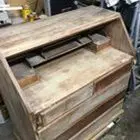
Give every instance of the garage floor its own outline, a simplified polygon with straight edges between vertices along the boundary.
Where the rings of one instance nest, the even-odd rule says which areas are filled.
[[[123,116],[122,117],[122,118],[119,123],[115,125],[115,127],[108,132],[103,138],[100,139],[103,140],[140,140],[140,89],[138,90],[137,90],[135,94],[132,94],[128,96],[127,97],[125,101],[124,108],[125,112]]]
[[[124,106],[125,112],[123,116],[119,123],[115,125],[115,127],[111,129],[108,133],[103,136],[100,140],[140,140],[140,90],[139,90],[134,94],[128,95],[125,102]],[[12,126],[11,121],[9,121],[5,124],[7,125],[0,125],[0,140],[15,140],[15,139],[12,133]]]
[[[13,130],[11,121],[9,119],[4,125],[0,125],[0,140],[16,140],[13,135],[12,130]]]

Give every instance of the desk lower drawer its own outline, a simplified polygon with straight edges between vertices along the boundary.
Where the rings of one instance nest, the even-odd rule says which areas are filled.
[[[113,121],[121,114],[123,113],[123,100],[120,100],[119,102],[114,105],[106,111],[104,113],[100,114],[103,110],[104,109],[100,108],[95,112],[91,113],[87,119],[86,118],[82,120],[74,127],[72,129],[74,130],[70,130],[71,134],[75,131],[76,132],[72,137],[68,138],[67,135],[63,135],[63,138],[62,136],[56,139],[59,140],[67,140],[65,139],[74,140],[92,140],[90,139],[94,137],[100,133],[100,131],[106,127]],[[85,125],[85,126],[83,129],[82,126],[83,126]],[[88,125],[86,125],[87,123],[88,121]],[[106,105],[105,105],[103,106],[108,106]],[[79,130],[78,132],[76,131]],[[90,120],[90,124],[89,122]],[[80,131],[79,129],[80,127]]]

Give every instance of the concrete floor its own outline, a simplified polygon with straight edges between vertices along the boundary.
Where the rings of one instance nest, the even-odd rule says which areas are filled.
[[[1,125],[0,126],[0,140],[16,140],[12,132],[13,128],[11,120],[8,120],[5,124]]]
[[[119,123],[116,124],[114,128],[113,128],[99,140],[140,140],[140,90],[137,90],[135,94],[132,94],[127,96],[125,101],[124,108],[125,111]]]
[[[127,96],[125,101],[124,108],[125,112],[121,118],[120,122],[115,125],[114,128],[113,128],[100,139],[101,140],[140,140],[140,90],[139,90],[134,94],[132,94]],[[11,121],[9,121],[5,124],[7,125],[0,125],[0,140],[15,140],[15,139],[12,133],[12,125]]]

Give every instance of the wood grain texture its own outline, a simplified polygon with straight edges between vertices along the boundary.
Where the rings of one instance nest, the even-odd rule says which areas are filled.
[[[67,140],[72,138],[76,139],[77,138],[78,140],[81,138],[78,139],[78,136],[79,134],[79,138],[80,136],[80,134],[81,136],[83,132],[83,138],[80,139],[86,138],[89,133],[84,132],[84,130],[86,130],[91,127],[93,126],[94,128],[93,124],[92,126],[93,122],[97,122],[95,121],[99,118],[98,117],[102,116],[105,112],[117,104],[122,103],[122,99],[124,95],[124,92],[123,92],[119,94],[107,101],[103,104],[99,106],[94,110],[93,110],[90,112],[74,125],[69,129],[63,133],[63,134],[56,138],[56,140]],[[94,134],[94,131],[97,131],[95,130],[91,132],[91,136],[93,132]],[[121,108],[122,110],[122,106],[121,104]],[[85,135],[87,136],[84,136]]]
[[[62,116],[60,115],[62,115],[70,110],[81,103],[90,98],[94,95],[94,88],[93,83],[91,83],[82,88],[77,91],[67,98],[66,98],[61,102],[55,105],[51,108],[40,113],[42,120],[43,126],[49,125],[47,124],[49,123],[60,117]]]
[[[21,88],[25,88],[24,87],[40,80],[40,77],[36,74],[35,70],[31,68],[24,63],[21,63],[20,61],[20,63],[10,66],[12,71],[14,75],[18,81],[19,84]]]
[[[92,43],[90,48],[96,52],[97,52],[109,46],[110,46],[110,38],[108,37],[103,36],[103,35],[97,34],[95,34],[88,36],[92,39],[93,43],[93,45]]]
[[[88,125],[72,137],[68,140],[91,140],[91,137],[93,140],[93,137],[97,135],[99,133],[100,133],[101,130],[106,127],[119,116],[123,113],[123,101],[120,101],[114,105],[109,109],[101,115]]]
[[[2,36],[0,36],[0,47],[1,51],[4,55],[4,56],[8,57],[31,50],[32,49],[38,48],[43,45],[47,45],[48,44],[59,40],[79,33],[80,32],[93,28],[102,24],[102,25],[115,19],[120,18],[120,14],[113,12],[93,6],[89,6],[89,7],[82,8],[77,10],[61,14],[51,17],[50,17],[46,20],[38,21],[33,23],[29,23],[1,29]]]
[[[82,8],[77,10],[50,17],[46,20],[42,20],[30,23],[4,28],[0,30],[1,35],[0,38],[0,51],[2,55],[0,53],[0,88],[1,94],[6,104],[16,130],[22,140],[52,140],[63,134],[79,121],[85,117],[91,112],[96,110],[100,106],[104,104],[111,99],[127,88],[133,57],[134,53],[127,33],[121,18],[118,13],[113,12],[93,6]],[[72,40],[78,40],[78,44],[81,42],[90,44],[90,40],[86,38],[79,38],[82,37],[86,37],[90,34],[100,31],[111,38],[111,45],[95,54],[87,45],[64,56],[34,68],[35,72],[31,73],[26,69],[23,73],[17,69],[16,74],[10,68],[13,61],[20,62],[25,59],[32,67],[39,63],[32,63],[32,60],[38,59],[41,63],[45,61],[37,57],[33,57],[34,54],[49,57],[53,55],[57,56],[58,53],[62,54],[65,49],[67,53],[67,46],[60,48],[55,48],[57,46]],[[24,78],[26,74],[29,75],[36,75],[40,77],[40,80],[34,83],[27,82],[27,86],[23,88],[20,87],[20,83],[18,83],[18,78],[20,79]],[[47,51],[51,44],[55,49],[55,53],[51,51]],[[68,48],[73,49],[74,47],[70,44]],[[86,130],[93,129],[91,125]],[[84,130],[82,135],[86,135]],[[27,81],[31,78],[25,78]],[[115,34],[120,35],[118,38]],[[31,59],[26,60],[29,56]],[[76,48],[80,46],[77,44]],[[20,74],[16,75],[18,71]]]
[[[10,114],[10,116],[13,122],[14,126],[22,138],[24,140],[35,140],[35,136],[33,132],[33,128],[30,122],[30,118],[28,112],[28,108],[25,108],[24,103],[25,103],[23,99],[22,101],[22,92],[8,64],[4,57],[0,53],[0,88],[1,94],[7,107]],[[21,120],[22,117],[22,122]]]
[[[127,73],[131,71],[132,65],[133,64],[129,63],[127,64],[123,66],[121,66],[123,67],[119,69],[107,76],[99,78],[95,81],[95,90],[96,94],[98,91],[100,93],[101,90],[105,89],[105,88],[116,80],[118,79]]]
[[[67,97],[67,98],[76,91],[83,87],[92,82],[94,82],[100,78],[105,77],[110,74],[119,69],[123,66],[129,63],[131,63],[132,59],[132,57],[115,49],[110,47],[103,50],[98,53],[94,54],[92,51],[85,49],[81,49],[74,52],[51,62],[36,69],[36,71],[40,77],[40,81],[33,84],[23,89],[24,90],[23,94],[24,94],[25,99],[29,106],[28,106],[33,113],[36,114],[43,110],[47,109],[58,103]]]
[[[126,54],[130,54],[134,56],[135,56],[135,50],[133,46],[132,45],[132,41],[131,41],[127,31],[125,27],[124,23],[121,17],[118,19],[117,19],[106,26],[106,28],[104,28],[104,29],[106,33],[111,39],[111,45],[115,48],[122,51],[128,53]]]
[[[130,74],[129,72],[128,74],[127,74],[109,86],[108,86],[106,90],[104,90],[101,94],[97,96],[93,96],[93,97],[87,100],[76,107],[74,108],[70,111],[66,113],[61,117],[56,120],[42,129],[38,131],[38,132],[40,139],[45,140],[46,138],[50,140],[52,140],[56,138],[60,135],[66,131],[76,123],[82,118],[88,114],[89,112],[93,111],[101,105],[102,105],[127,88],[127,82],[129,78]]]

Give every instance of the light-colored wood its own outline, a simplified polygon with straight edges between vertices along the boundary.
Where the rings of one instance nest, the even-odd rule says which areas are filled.
[[[93,111],[95,111],[100,105],[104,105],[106,101],[110,102],[113,97],[118,95],[121,91],[126,90],[129,78],[134,53],[127,33],[121,18],[118,13],[113,12],[93,6],[82,8],[77,10],[50,17],[46,20],[42,20],[30,23],[4,28],[0,30],[1,35],[0,38],[0,51],[3,55],[0,55],[0,91],[9,111],[12,120],[19,137],[23,140],[50,140],[55,138],[64,133],[86,116]],[[36,58],[35,56],[40,56],[45,59],[43,56],[47,51],[50,46],[54,48],[63,43],[67,43],[72,40],[80,42],[80,38],[82,42],[89,41],[87,45],[64,56],[34,68],[28,67],[29,71],[25,69],[25,73],[30,75],[30,70],[34,70],[33,74],[39,76],[39,80],[22,88],[20,86],[19,80],[16,75],[11,69],[12,65],[22,60],[27,62],[27,58],[31,57]],[[111,45],[95,54],[88,46],[91,40],[88,40],[87,35],[100,31],[111,39]],[[63,48],[61,52],[59,47],[56,54],[60,51],[63,55]],[[126,37],[115,37],[115,35],[120,35]],[[53,53],[51,49],[49,55]],[[23,73],[18,75],[22,76]],[[72,49],[74,48],[70,45]],[[20,73],[18,69],[16,70]]]
[[[77,92],[73,94],[59,103],[54,105],[55,106],[49,109],[48,109],[41,113],[41,117],[43,121],[42,123],[46,125],[47,124],[52,120],[56,119],[56,118],[74,107],[77,102],[78,104],[81,100],[84,100],[90,97],[95,95],[96,96],[95,94],[101,94],[102,90],[104,90],[112,83],[128,72],[129,72],[131,68],[131,64],[127,64],[127,65],[117,71],[116,71],[112,74],[106,77],[102,77],[102,80],[101,78],[96,81],[95,88],[96,89],[93,95],[93,84],[93,83],[88,85],[82,89],[77,91]],[[111,79],[109,78],[112,77]],[[80,95],[81,94],[83,95]],[[78,101],[79,99],[79,102]]]
[[[15,76],[18,81],[18,82],[21,87],[21,88],[25,88],[24,87],[40,80],[40,77],[36,74],[35,70],[31,69],[30,67],[23,63],[18,63],[20,64],[16,64],[12,66],[11,65],[12,72],[13,72]]]
[[[55,105],[51,108],[40,113],[41,115],[43,125],[45,126],[49,123],[53,121],[58,118],[65,113],[70,110],[84,101],[90,98],[94,95],[94,90],[93,83],[92,83],[90,84],[89,84],[82,88],[77,91],[70,96],[68,96],[70,97],[63,100],[63,101]]]
[[[95,120],[89,124],[89,125],[84,128],[79,132],[71,138],[68,140],[90,140],[99,133],[100,133],[101,130],[103,130],[103,128],[107,127],[108,123],[109,124],[119,116],[123,113],[123,109],[122,111],[123,105],[123,101],[121,101],[115,105],[111,108],[109,109],[99,117]]]
[[[118,19],[117,19],[106,26],[106,28],[104,28],[104,29],[106,33],[111,39],[111,45],[115,48],[119,50],[123,51],[134,56],[135,56],[135,52],[134,47],[133,47],[129,36],[126,29],[123,21],[121,17]],[[131,45],[128,45],[129,44]]]
[[[24,91],[23,93],[26,101],[28,104],[31,111],[35,114],[45,109],[47,109],[56,104],[67,97],[67,98],[76,91],[80,88],[83,87],[92,82],[98,80],[98,78],[105,77],[109,75],[118,69],[129,63],[131,63],[132,59],[132,57],[115,49],[110,47],[103,50],[98,53],[94,54],[92,51],[85,49],[81,49],[76,51],[52,62],[42,66],[40,68],[36,69],[36,71],[40,77],[40,81],[33,84],[23,89]]]
[[[28,110],[29,109],[25,108],[22,98],[22,92],[17,82],[17,81],[14,76],[7,62],[2,55],[1,53],[0,56],[0,86],[1,94],[4,100],[10,114],[10,116],[16,129],[23,139],[24,140],[35,140],[35,136],[33,132],[33,128],[30,122],[30,119],[28,115]],[[22,117],[22,122],[21,120]]]
[[[127,74],[118,80],[108,87],[107,87],[106,91],[102,91],[104,92],[97,96],[94,96],[91,98],[87,100],[81,104],[74,108],[70,111],[65,114],[60,118],[59,118],[52,123],[48,125],[42,129],[38,131],[39,136],[41,140],[45,140],[45,138],[52,140],[56,138],[67,130],[71,127],[77,122],[84,116],[89,112],[94,110],[99,106],[109,100],[113,97],[121,92],[127,88],[127,82],[130,76],[130,73]]]
[[[75,124],[69,129],[63,133],[63,134],[56,138],[56,140],[67,140],[76,135],[81,131],[91,124],[91,123],[99,117],[109,109],[113,107],[116,104],[121,101],[124,97],[124,95],[126,91],[124,91],[120,93],[114,97],[105,102],[101,105],[99,106],[94,110],[93,110],[90,112],[79,121]]]
[[[95,136],[91,139],[89,140],[99,140],[99,138],[100,138],[110,130],[111,128],[110,129],[107,125],[104,129],[100,130],[100,132]],[[123,110],[119,112],[118,111],[118,116],[117,114],[115,119],[117,119],[125,112]],[[111,123],[112,123],[112,122],[111,121]],[[109,123],[109,125],[110,125],[110,124]]]
[[[39,81],[40,79],[40,77],[36,75],[32,75],[25,77],[25,78],[18,81],[18,82],[21,87],[22,88],[23,88],[30,85],[31,84],[32,84]]]
[[[32,23],[25,24],[12,27],[4,28],[6,29],[1,29],[2,36],[0,36],[0,48],[2,53],[7,57],[9,57],[32,49],[39,48],[39,46],[46,45],[49,43],[51,43],[67,37],[72,36],[79,33],[80,32],[96,27],[120,18],[120,14],[113,12],[93,6],[89,6],[89,7],[82,8],[78,10],[69,12],[51,17],[50,16],[47,20],[39,21]],[[125,49],[125,45],[124,48],[125,52],[132,51],[129,42],[124,42],[126,43],[128,50]]]
[[[125,65],[121,68],[117,70],[116,68],[116,71],[111,73],[111,74],[107,76],[99,77],[95,82],[95,90],[96,94],[99,93],[100,95],[100,91],[101,91],[106,88],[106,87],[112,83],[116,80],[118,79],[125,74],[131,70],[132,65],[133,64],[129,63]]]
[[[14,4],[16,6],[23,5],[27,4],[27,1],[25,0],[20,1],[22,0],[7,0],[7,3],[13,6]]]
[[[103,36],[103,35],[98,34],[95,34],[88,36],[92,39],[93,43],[90,48],[96,52],[97,52],[109,46],[110,46],[110,38],[108,37]]]

